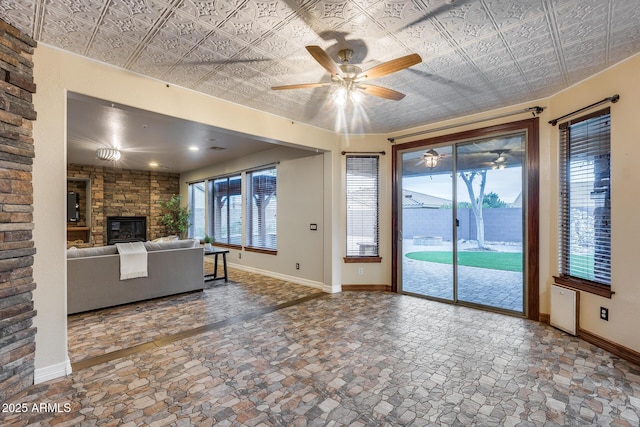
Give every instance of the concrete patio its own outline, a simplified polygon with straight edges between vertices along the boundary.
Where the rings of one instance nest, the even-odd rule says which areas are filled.
[[[484,305],[500,309],[523,313],[523,274],[518,272],[463,266],[458,266],[458,301]],[[402,274],[402,292],[424,295],[430,297],[448,300],[453,300],[453,269],[452,265],[408,259],[405,255],[410,252],[429,251],[452,251],[452,242],[444,242],[436,246],[415,245],[412,239],[406,239],[403,243]],[[489,243],[491,249],[504,252],[522,252],[522,247],[518,244]],[[474,247],[476,242],[461,242],[457,245],[459,250],[465,250]]]

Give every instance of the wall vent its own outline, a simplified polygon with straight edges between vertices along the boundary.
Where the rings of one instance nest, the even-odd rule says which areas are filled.
[[[550,291],[550,323],[551,325],[572,335],[576,336],[578,331],[579,297],[579,292],[568,288],[552,284]]]

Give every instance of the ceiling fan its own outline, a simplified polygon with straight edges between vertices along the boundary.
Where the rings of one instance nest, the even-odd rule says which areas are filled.
[[[447,157],[443,154],[439,154],[434,149],[430,149],[421,155],[420,160],[415,165],[420,165],[422,164],[428,168],[432,169],[436,167],[440,159]]]
[[[492,170],[493,169],[504,169],[506,165],[507,161],[506,157],[507,156],[503,155],[512,151],[509,149],[499,149],[491,151],[492,154],[496,154],[498,157],[494,160],[491,163]]]
[[[415,53],[388,61],[364,71],[358,66],[349,64],[353,54],[352,49],[343,49],[338,52],[338,56],[342,64],[338,65],[320,46],[306,46],[307,50],[317,62],[331,74],[331,82],[323,83],[306,83],[272,87],[273,90],[282,90],[324,87],[333,85],[337,86],[336,95],[346,99],[348,95],[357,95],[361,92],[391,100],[399,100],[404,98],[404,94],[388,88],[363,83],[363,82],[397,72],[422,62],[421,57]]]

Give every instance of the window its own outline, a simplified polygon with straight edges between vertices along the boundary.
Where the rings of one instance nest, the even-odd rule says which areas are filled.
[[[276,225],[277,203],[276,191],[277,177],[276,167],[259,170],[246,173],[247,189],[247,194],[246,243],[248,247],[275,251],[277,247],[277,229]]]
[[[211,212],[210,216],[211,220],[210,228],[214,243],[233,245],[241,246],[242,242],[242,209],[241,186],[241,175],[235,175],[233,176],[217,178],[209,181],[211,200]]]
[[[610,174],[610,111],[606,109],[560,125],[560,212],[559,255],[561,279],[566,279],[572,284],[590,287],[582,290],[598,292],[596,288],[609,289],[611,282],[611,197]]]
[[[189,184],[188,192],[189,196],[189,202],[188,200],[190,215],[188,236],[191,238],[202,239],[205,235],[205,185],[203,181]]]
[[[346,257],[379,257],[379,213],[378,200],[379,160],[378,156],[346,156],[346,197],[347,213],[346,224],[347,228]]]

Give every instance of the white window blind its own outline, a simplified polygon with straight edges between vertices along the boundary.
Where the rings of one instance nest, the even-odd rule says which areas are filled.
[[[209,181],[211,200],[211,211],[210,218],[212,218],[211,228],[214,243],[220,243],[234,245],[242,245],[242,209],[241,186],[241,175],[235,175],[226,177],[217,178]]]
[[[277,183],[277,172],[275,167],[271,168],[253,171],[246,173],[247,187],[247,219],[246,223],[247,231],[246,235],[247,241],[247,246],[260,249],[277,250],[277,223],[276,219],[277,211],[277,197],[276,193]]]
[[[346,257],[370,256],[379,257],[379,156],[365,156],[355,155],[346,157],[346,170],[347,239]]]
[[[607,286],[611,285],[611,196],[610,173],[610,113],[609,108],[560,125],[560,231],[559,254],[561,275],[584,280]]]

